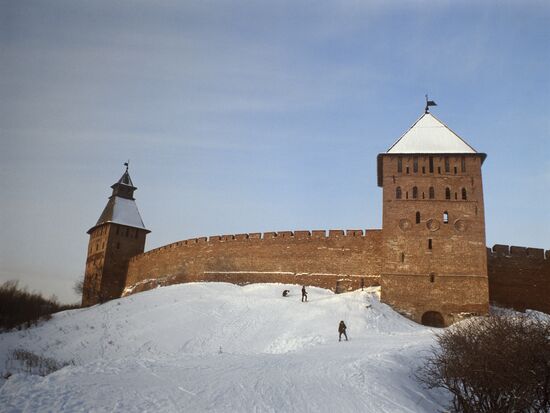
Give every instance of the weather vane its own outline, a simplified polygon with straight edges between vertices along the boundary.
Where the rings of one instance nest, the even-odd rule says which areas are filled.
[[[128,167],[129,167],[130,160],[128,158],[128,161],[124,163],[124,166],[126,166],[126,171],[128,171]]]
[[[428,95],[427,94],[425,95],[426,101],[425,112],[426,114],[429,113],[429,107],[432,106],[437,106],[436,102],[428,99]]]

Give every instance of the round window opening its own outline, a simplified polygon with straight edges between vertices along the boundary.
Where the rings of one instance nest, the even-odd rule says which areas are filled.
[[[431,231],[433,232],[439,230],[440,226],[440,222],[437,220],[433,219],[429,219],[426,223],[427,228]]]

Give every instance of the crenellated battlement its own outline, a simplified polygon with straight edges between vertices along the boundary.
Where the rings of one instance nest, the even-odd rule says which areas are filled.
[[[382,231],[378,229],[355,229],[339,230],[306,230],[284,231],[257,233],[245,233],[225,235],[217,235],[206,237],[201,237],[184,240],[179,241],[156,248],[131,258],[131,262],[147,255],[153,255],[165,252],[170,251],[176,248],[183,248],[200,244],[215,244],[227,242],[243,242],[271,241],[275,240],[282,241],[314,240],[323,239],[334,239],[351,238],[355,239],[362,238],[367,240],[373,238]]]
[[[537,248],[526,247],[520,246],[512,246],[499,244],[495,244],[491,249],[487,247],[488,257],[494,258],[501,257],[520,258],[524,258],[542,260],[546,260],[550,259],[550,250],[546,250]]]

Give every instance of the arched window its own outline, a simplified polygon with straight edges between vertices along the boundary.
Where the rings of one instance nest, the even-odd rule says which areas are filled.
[[[402,197],[402,191],[400,187],[397,187],[396,190],[396,199],[401,199]]]
[[[443,222],[444,224],[448,224],[449,220],[449,215],[447,211],[446,210],[443,214]]]
[[[445,168],[445,172],[448,173],[450,172],[450,161],[449,157],[445,157],[444,160]]]
[[[435,280],[435,275],[434,273],[430,273],[430,281],[432,284]]]
[[[446,200],[450,200],[451,198],[451,192],[449,187],[447,187],[445,191],[445,198]]]
[[[465,157],[462,157],[461,160],[461,172],[466,172],[466,162]]]
[[[467,200],[467,193],[466,188],[462,188],[462,200]]]
[[[417,199],[418,195],[418,189],[415,185],[412,190],[412,195],[413,199]]]
[[[429,199],[434,199],[435,197],[435,192],[434,187],[430,187],[429,190]]]
[[[416,224],[419,224],[421,220],[421,217],[420,212],[417,211],[416,214]]]
[[[401,262],[403,263],[405,260],[405,254],[403,253],[401,253]]]
[[[402,173],[402,159],[400,158],[398,158],[397,163],[397,171],[398,173]]]
[[[432,250],[432,239],[428,239],[428,249],[431,250]]]
[[[418,157],[413,157],[413,172],[416,173],[418,172]]]

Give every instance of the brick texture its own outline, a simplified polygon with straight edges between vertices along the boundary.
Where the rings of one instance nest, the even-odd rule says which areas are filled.
[[[131,257],[143,253],[147,231],[112,223],[107,223],[94,228],[90,234],[82,300],[82,306],[89,306],[115,298],[120,297],[125,286],[128,263]]]
[[[198,281],[224,281],[240,284],[260,282],[277,282],[317,286],[341,292],[370,285],[378,285],[381,265],[380,244],[381,246],[381,230],[351,230],[347,231],[329,231],[328,235],[323,231],[289,231],[260,234],[247,234],[214,236],[177,242],[148,252],[130,259],[127,277],[125,294],[131,293],[158,285]]]
[[[516,309],[521,311],[531,309],[550,313],[550,252],[539,249],[520,247],[510,247],[506,245],[495,245],[492,250],[487,249],[489,280],[489,290],[491,304],[503,307]]]
[[[481,157],[476,154],[460,156],[414,156],[384,154],[382,158],[383,214],[383,263],[381,275],[382,299],[417,322],[422,322],[423,315],[428,311],[440,313],[445,326],[471,313],[484,314],[488,312],[488,290],[483,197],[481,174]],[[403,165],[399,171],[398,161]]]

